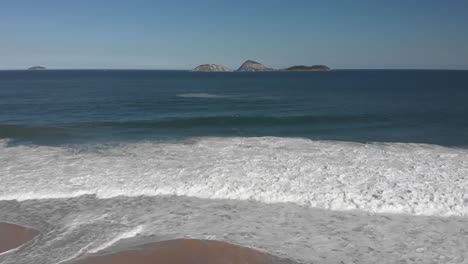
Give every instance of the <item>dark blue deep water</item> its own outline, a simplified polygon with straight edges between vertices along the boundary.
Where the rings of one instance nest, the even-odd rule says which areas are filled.
[[[250,73],[199,73],[183,71],[69,71],[0,71],[0,139],[39,144],[66,144],[96,142],[112,142],[154,140],[175,140],[191,137],[214,136],[263,136],[302,137],[318,140],[331,140],[365,142],[412,142],[464,147],[468,146],[468,71],[341,70],[326,72],[272,72]]]

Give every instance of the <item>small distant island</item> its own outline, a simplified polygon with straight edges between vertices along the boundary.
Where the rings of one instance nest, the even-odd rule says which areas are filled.
[[[28,68],[28,70],[47,70],[47,68],[42,66],[35,66]]]
[[[293,66],[282,70],[287,71],[326,71],[330,70],[329,66],[321,65],[305,66],[301,65],[299,66]]]
[[[213,64],[203,64],[194,68],[192,71],[203,72],[232,72],[232,70],[228,68],[221,65]]]
[[[270,68],[262,64],[255,61],[249,60],[248,60],[242,64],[237,71],[274,71],[274,69],[272,68]]]
[[[251,60],[246,60],[237,70],[237,72],[248,72],[271,71],[327,71],[332,70],[327,66],[323,65],[303,66],[305,65],[293,66],[288,68],[282,69],[277,70],[266,66],[258,62]],[[221,65],[215,64],[203,64],[194,68],[192,71],[197,72],[231,72],[234,71],[230,69]]]

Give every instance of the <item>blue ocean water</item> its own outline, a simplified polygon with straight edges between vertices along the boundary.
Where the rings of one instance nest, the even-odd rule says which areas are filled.
[[[49,264],[62,263],[91,254],[110,252],[128,245],[177,238],[215,239],[257,248],[272,254],[310,263],[343,263],[351,261],[362,263],[459,263],[467,258],[468,193],[468,71],[429,71],[341,70],[322,72],[204,73],[183,71],[90,71],[0,71],[0,222],[14,223],[36,229],[43,234],[32,243],[16,251],[0,255],[1,264]]]
[[[236,136],[262,136],[301,137],[317,140],[329,140],[367,142],[406,142],[427,143],[452,146],[468,146],[468,71],[362,70],[342,70],[324,72],[204,73],[181,71],[92,70],[68,71],[0,71],[0,138],[9,138],[21,142],[48,144],[180,139],[190,137],[217,136],[227,137]]]

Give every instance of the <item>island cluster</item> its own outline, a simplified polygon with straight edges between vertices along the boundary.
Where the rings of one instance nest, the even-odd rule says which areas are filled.
[[[246,60],[236,71],[243,72],[269,71],[327,71],[331,69],[324,65],[302,66],[304,65],[297,66],[293,66],[288,68],[280,69],[274,69],[252,60]],[[192,71],[203,72],[232,72],[233,70],[228,68],[221,65],[213,64],[203,64],[194,68]]]
[[[275,69],[266,66],[258,62],[251,60],[247,60],[235,71],[242,72],[246,72],[269,71],[327,71],[331,69],[327,66],[323,65],[303,66],[305,65],[293,66],[288,68],[280,69]],[[233,72],[234,70],[228,68],[221,65],[215,64],[203,64],[194,68],[192,71],[199,72]],[[41,66],[35,66],[28,69],[29,70],[45,70],[48,68]]]

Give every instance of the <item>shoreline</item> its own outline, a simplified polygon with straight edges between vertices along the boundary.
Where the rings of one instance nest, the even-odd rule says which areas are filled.
[[[151,254],[151,247],[156,247],[157,241],[168,241],[179,238],[214,239],[246,247],[287,260],[261,263],[339,263],[353,258],[362,263],[393,263],[418,259],[422,263],[441,260],[454,263],[466,257],[468,219],[461,217],[434,217],[397,214],[372,214],[360,211],[343,212],[309,208],[291,204],[266,204],[250,201],[215,200],[186,197],[123,197],[104,199],[88,196],[79,198],[20,201],[20,211],[16,201],[0,202],[5,222],[17,223],[42,231],[39,237],[12,252],[0,257],[0,262],[6,264],[33,263],[104,264],[113,262],[90,262],[100,260],[93,257],[101,257],[110,261],[119,253],[132,259],[128,263],[159,263],[147,260],[137,261],[141,254]],[[173,254],[185,254],[189,251],[179,244],[173,247]],[[149,250],[142,247],[151,243]],[[171,261],[176,264],[181,262]]]
[[[0,256],[7,253],[18,249],[24,245],[31,241],[38,235],[39,235],[39,231],[26,227],[10,223],[0,222]]]
[[[101,254],[97,253],[73,260],[66,263],[75,264],[129,264],[133,263],[144,264],[153,264],[157,263],[164,264],[227,264],[235,263],[256,264],[289,264],[298,263],[288,259],[284,259],[247,247],[236,245],[221,241],[213,240],[187,239],[174,239],[150,243],[134,247],[131,246],[113,253]]]

